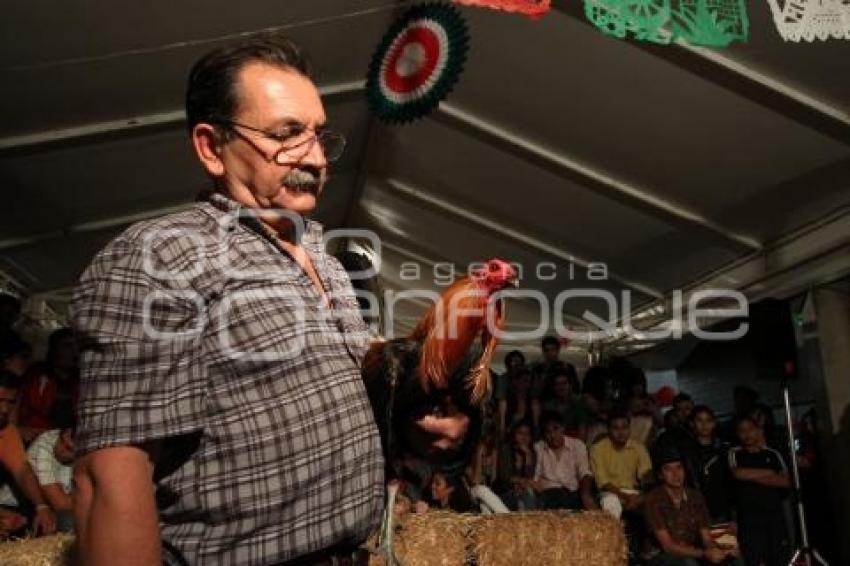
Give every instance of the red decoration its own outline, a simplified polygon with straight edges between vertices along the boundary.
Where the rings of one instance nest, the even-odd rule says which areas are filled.
[[[676,394],[675,388],[674,390],[669,384],[660,388],[655,394],[655,400],[656,404],[660,407],[667,407],[672,406],[673,400]]]
[[[534,19],[540,18],[550,10],[551,0],[453,0],[458,4],[482,7],[522,14]]]

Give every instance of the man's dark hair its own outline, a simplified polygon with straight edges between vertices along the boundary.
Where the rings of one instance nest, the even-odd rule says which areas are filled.
[[[31,347],[16,334],[10,334],[2,339],[0,342],[0,361],[5,361],[6,359],[16,355],[23,354],[29,355],[31,352]]]
[[[617,407],[610,412],[607,419],[607,423],[609,427],[614,421],[619,420],[626,420],[627,422],[631,422],[631,415],[625,408],[621,407]]]
[[[578,383],[578,375],[576,369],[574,365],[569,363],[565,363],[552,370],[551,377],[553,381],[555,377],[563,376],[567,377],[570,381],[571,385],[574,383]]]
[[[3,388],[17,390],[19,389],[19,378],[11,372],[4,370],[0,369],[0,388]]]
[[[541,430],[545,428],[547,424],[554,422],[563,427],[563,422],[561,416],[557,412],[551,411],[546,411],[541,415],[540,420],[540,426]]]
[[[512,350],[505,355],[504,362],[506,367],[510,365],[511,359],[518,357],[523,365],[525,362],[525,357],[520,350]]]
[[[60,342],[70,337],[71,339],[73,336],[72,328],[64,327],[56,330],[51,333],[48,339],[48,343],[46,355],[46,359],[48,363],[52,363],[55,359]]]
[[[685,402],[693,402],[692,397],[686,393],[679,393],[673,398],[672,403],[674,406],[680,403]]]
[[[297,45],[285,37],[275,34],[263,34],[212,51],[197,61],[190,71],[186,95],[186,107],[187,125],[190,132],[197,124],[202,122],[215,123],[232,119],[237,109],[239,100],[237,89],[238,74],[245,65],[254,62],[259,62],[296,71],[306,77],[310,77],[308,64]]]
[[[658,452],[653,458],[653,462],[656,474],[658,474],[666,464],[677,462],[684,464],[684,459],[681,453],[677,448],[670,446],[671,447],[666,447]]]
[[[543,338],[540,346],[544,349],[548,346],[555,346],[560,348],[560,343],[557,337],[552,335],[548,335]]]
[[[76,429],[76,421],[74,408],[72,402],[59,402],[50,412],[49,417],[53,426],[61,431],[70,430],[74,433]]]
[[[759,423],[753,413],[742,415],[737,416],[734,420],[736,431],[740,424],[744,422],[748,422],[758,429],[763,430],[763,427]]]
[[[702,405],[696,405],[693,409],[690,416],[691,421],[695,420],[697,415],[702,414],[707,414],[713,419],[715,418],[715,414],[713,410],[709,406],[701,404]]]

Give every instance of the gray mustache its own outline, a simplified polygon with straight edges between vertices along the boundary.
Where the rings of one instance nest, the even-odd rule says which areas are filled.
[[[288,187],[300,191],[318,191],[324,181],[324,175],[318,174],[311,171],[300,169],[293,169],[283,178],[282,183]]]

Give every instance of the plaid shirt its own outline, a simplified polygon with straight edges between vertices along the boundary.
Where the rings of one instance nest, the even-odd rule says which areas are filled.
[[[190,564],[272,565],[335,545],[362,542],[375,526],[383,506],[383,459],[380,440],[360,373],[360,363],[368,345],[368,334],[348,278],[338,261],[324,252],[320,224],[308,221],[302,239],[333,307],[327,307],[309,276],[288,254],[281,252],[251,211],[216,193],[185,211],[136,224],[106,246],[83,274],[72,304],[73,325],[80,343],[82,368],[77,453],[162,439],[165,456],[156,462],[155,477],[163,540],[178,549]]]

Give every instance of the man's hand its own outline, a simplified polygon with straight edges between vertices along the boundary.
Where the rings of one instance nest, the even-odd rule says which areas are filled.
[[[444,416],[426,415],[415,422],[416,427],[425,435],[429,452],[446,452],[458,449],[462,445],[468,431],[470,420],[468,416],[461,412]]]
[[[643,497],[639,494],[623,494],[623,505],[624,509],[631,511],[637,510],[641,506],[643,502]]]
[[[17,531],[26,525],[27,520],[23,515],[4,509],[0,509],[0,539],[5,539],[12,533]]]
[[[719,564],[723,562],[726,558],[726,552],[717,547],[713,547],[706,548],[705,553],[705,560],[712,564]]]
[[[50,507],[46,505],[37,505],[33,526],[36,536],[49,535],[56,533],[56,516]]]
[[[754,468],[736,468],[733,472],[734,478],[741,481],[755,481],[760,478],[765,476],[766,473],[769,473],[769,470]]]

